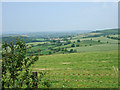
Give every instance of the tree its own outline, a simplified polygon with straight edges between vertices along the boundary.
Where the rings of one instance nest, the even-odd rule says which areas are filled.
[[[76,47],[79,47],[79,44],[77,44]]]
[[[41,46],[43,44],[37,44],[37,46]]]
[[[75,43],[75,42],[76,41],[72,42]]]
[[[68,41],[68,39],[66,38],[62,39],[65,41]]]
[[[52,54],[50,50],[49,53],[50,56]]]
[[[80,42],[80,40],[77,40],[77,42]]]
[[[16,38],[16,41],[14,46],[12,39],[10,43],[8,43],[4,42],[2,46],[2,81],[3,87],[19,88],[23,87],[23,81],[27,88],[28,88],[32,87],[33,83],[33,82],[37,81],[35,82],[39,81],[40,78],[34,79],[34,76],[32,75],[30,70],[29,69],[29,68],[32,64],[39,59],[38,56],[32,56],[34,55],[27,56],[27,52],[29,51],[30,47],[27,45],[25,43],[23,39],[21,41],[20,38]]]
[[[75,44],[72,44],[71,47],[75,47]]]
[[[66,47],[64,51],[67,52],[68,51]]]
[[[70,53],[71,53],[75,50],[72,49],[70,49]]]
[[[72,41],[67,41],[67,44],[70,44],[71,42]]]
[[[100,40],[97,41],[100,42]]]
[[[58,50],[59,51],[62,49],[59,47]]]

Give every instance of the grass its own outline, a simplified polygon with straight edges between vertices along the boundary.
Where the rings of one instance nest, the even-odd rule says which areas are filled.
[[[96,87],[99,88],[103,87],[104,88],[116,88],[118,83],[118,77],[113,68],[113,65],[117,71],[118,61],[118,52],[116,51],[105,51],[105,52],[81,53],[63,54],[52,55],[40,56],[40,60],[39,60],[33,65],[32,70],[35,71],[44,71],[49,73],[46,75],[45,79],[50,79],[50,80],[52,84],[52,88],[59,88],[63,87],[68,88],[87,88],[87,87],[92,88]],[[105,74],[112,74],[111,76],[107,75]],[[82,74],[80,75],[73,75],[75,74]],[[76,80],[80,80],[81,81],[76,81]],[[100,76],[98,75],[101,74]]]
[[[114,35],[108,35],[111,37],[118,37],[118,34]]]
[[[71,49],[76,49],[77,51],[77,53],[72,53],[60,54],[64,52],[61,51],[56,53],[52,55],[48,55],[40,56],[40,60],[39,60],[30,68],[34,71],[38,71],[47,72],[46,76],[42,79],[49,80],[52,84],[52,88],[96,88],[117,88],[118,86],[118,62],[118,40],[108,38],[105,36],[95,37],[81,38],[84,37],[91,36],[100,34],[102,33],[85,33],[76,36],[71,39],[72,43],[67,45],[57,46],[55,46],[49,43],[48,45],[40,46],[36,46],[31,48],[32,51],[39,49],[44,50],[43,53],[47,53],[49,47],[51,47],[54,49],[61,47],[59,48],[67,48],[68,52]],[[36,42],[32,43],[29,43],[35,45],[45,43],[43,42]],[[74,43],[75,45],[79,45],[79,47],[71,47],[71,45]],[[117,35],[108,35],[110,36],[117,37]],[[80,42],[76,42],[79,38]],[[100,42],[97,41],[100,40]]]
[[[97,37],[85,38],[79,38],[81,40],[81,41],[86,40],[91,40],[91,39],[95,41],[101,40],[99,41],[106,43],[108,41],[110,43],[118,43],[118,40],[110,39],[106,37],[100,36],[102,37]],[[70,40],[73,41],[77,41],[79,39],[77,38],[78,39]]]
[[[34,45],[43,44],[47,42],[30,42],[32,43],[27,43],[28,45],[33,44]]]
[[[79,52],[96,52],[105,51],[118,50],[118,44],[102,44],[98,45],[90,46],[83,47],[79,47],[69,48],[68,50],[72,49],[76,49],[78,53]]]
[[[97,88],[117,88],[118,86],[118,40],[107,38],[107,36],[93,37],[88,37],[89,36],[100,35],[100,34],[105,32],[104,36],[105,35],[109,35],[111,37],[116,37],[119,35],[115,34],[118,31],[111,30],[109,33],[108,30],[104,30],[106,31],[102,31],[95,33],[85,33],[77,35],[73,37],[72,38],[72,43],[67,45],[58,46],[53,44],[54,43],[46,42],[37,42],[27,43],[27,44],[32,46],[31,48],[31,52],[39,54],[45,54],[42,56],[40,56],[40,59],[32,65],[31,69],[34,71],[46,72],[46,74],[44,78],[43,77],[43,81],[48,80],[52,83],[51,89],[52,88]],[[60,54],[65,52],[66,51],[61,51],[54,53],[53,52],[51,49],[63,48],[67,48],[68,51],[70,51],[70,49],[76,49],[77,51],[77,53],[72,53],[66,52],[66,54]],[[71,46],[74,42],[75,46],[75,47],[72,47]],[[48,52],[52,52],[52,55],[46,55],[50,53]],[[36,40],[44,40],[39,38]],[[79,38],[80,42],[76,42]],[[38,44],[42,44],[44,45],[39,45],[38,47]],[[79,47],[76,47],[77,46],[75,45],[79,45]],[[83,37],[87,37],[87,38],[83,38]],[[111,34],[113,32],[115,33]],[[97,41],[100,40],[100,42]],[[43,44],[46,43],[48,44]],[[38,51],[40,52],[35,52]]]
[[[94,45],[99,45],[104,43],[102,43],[97,41],[91,40],[82,40],[81,42],[77,42],[66,45],[58,46],[53,49],[55,49],[59,47],[62,48],[71,48],[71,45],[74,44],[76,45],[74,46],[78,45],[82,47],[85,47],[85,45],[91,45],[89,44]]]

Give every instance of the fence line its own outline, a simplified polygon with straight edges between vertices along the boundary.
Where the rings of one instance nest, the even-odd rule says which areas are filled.
[[[52,75],[79,75],[84,76],[88,75],[89,76],[114,76],[116,74],[84,74],[76,73],[78,74],[72,73],[73,74],[63,73],[48,73],[47,71],[47,74]]]
[[[101,81],[89,80],[83,80],[71,79],[47,79],[50,80],[63,81],[75,81],[80,82],[78,81],[83,82],[92,82],[103,83],[116,84],[118,84],[118,82],[113,82],[109,81],[105,82],[107,81]],[[119,83],[120,83],[120,82],[119,81]]]
[[[88,82],[92,83],[90,82],[95,83],[93,82],[97,83],[102,84],[100,83],[112,84],[116,84],[120,83],[120,82],[114,81],[108,81],[94,80],[83,80],[79,79],[81,80],[75,79],[58,79],[54,78],[50,79],[50,78],[46,80],[62,81],[66,81],[69,82],[70,81],[83,82]],[[64,75],[90,75],[95,76],[93,75],[102,76],[102,75],[104,76],[107,75],[105,76],[116,75],[114,74],[79,74],[81,73],[75,74],[76,73],[71,74],[61,73]],[[52,74],[56,75],[60,75],[60,73],[51,73],[47,72],[46,74],[49,74],[54,75]],[[37,78],[37,73],[39,72],[33,72],[34,78]],[[34,87],[37,87],[37,83],[35,81],[34,83]],[[87,87],[89,87],[88,85]]]

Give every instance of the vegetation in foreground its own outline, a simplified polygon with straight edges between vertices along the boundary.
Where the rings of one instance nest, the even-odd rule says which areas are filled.
[[[10,44],[9,44],[5,42],[2,46],[2,50],[3,48],[2,53],[2,86],[5,88],[34,88],[36,87],[36,83],[38,84],[37,87],[39,87],[46,86],[45,81],[42,81],[41,78],[42,78],[44,74],[42,73],[40,73],[39,77],[35,78],[35,76],[34,76],[29,68],[33,63],[34,65],[34,62],[38,60],[38,57],[36,56],[30,55],[32,56],[27,57],[26,55],[29,48],[29,45],[28,47],[22,39],[21,41],[18,37],[18,39],[16,39],[15,46],[11,40]]]

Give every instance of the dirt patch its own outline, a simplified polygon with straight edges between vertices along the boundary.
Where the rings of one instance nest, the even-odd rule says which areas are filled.
[[[108,62],[106,61],[100,61],[104,63],[104,62]]]
[[[72,62],[62,62],[62,64],[70,64]]]
[[[53,68],[32,68],[35,70],[53,70]]]
[[[72,68],[67,68],[68,70],[72,70]]]
[[[86,73],[90,73],[90,71],[85,70],[84,72]]]
[[[99,62],[97,61],[87,61],[88,62]],[[85,62],[86,62],[86,61],[85,61]]]

